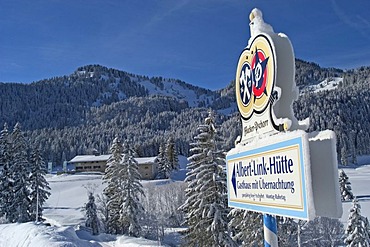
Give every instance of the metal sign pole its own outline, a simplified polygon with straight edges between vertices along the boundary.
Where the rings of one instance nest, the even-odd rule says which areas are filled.
[[[263,216],[264,228],[264,246],[267,247],[278,247],[277,227],[277,224],[276,217],[268,214],[264,214]]]

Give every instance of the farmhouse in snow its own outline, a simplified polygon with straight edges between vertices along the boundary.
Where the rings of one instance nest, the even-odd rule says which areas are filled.
[[[105,170],[107,161],[111,155],[80,155],[76,156],[71,160],[67,163],[74,164],[77,172],[95,171],[104,172]],[[140,157],[135,159],[138,163],[138,170],[141,175],[142,179],[154,179],[158,172],[158,162],[157,157]]]

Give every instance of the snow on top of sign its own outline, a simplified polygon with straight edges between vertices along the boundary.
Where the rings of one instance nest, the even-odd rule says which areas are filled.
[[[229,151],[227,155],[231,155],[239,153],[244,151],[247,149],[252,149],[257,148],[261,146],[265,146],[274,144],[278,142],[286,140],[286,139],[291,137],[292,138],[297,137],[305,133],[305,131],[299,130],[293,130],[295,131],[284,132],[280,132],[273,135],[268,134],[262,134],[252,139],[247,143],[238,143],[234,148]],[[252,148],[247,148],[247,147],[251,147]]]
[[[250,18],[250,25],[251,39],[261,33],[265,33],[270,34],[274,33],[272,26],[264,22],[262,13],[259,9],[255,8],[251,11]]]
[[[322,131],[317,131],[309,133],[309,136],[310,140],[314,141],[318,140],[322,140],[335,139],[336,137],[335,133],[333,131],[329,130],[324,130]]]

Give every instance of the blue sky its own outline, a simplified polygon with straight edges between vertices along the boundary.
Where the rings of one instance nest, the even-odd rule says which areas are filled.
[[[235,76],[236,64],[240,53],[249,40],[249,13],[255,6],[263,11],[265,21],[273,26],[275,31],[286,33],[292,41],[296,57],[319,64],[324,67],[335,67],[345,69],[370,65],[370,0],[347,1],[341,0],[31,0],[0,0],[0,82],[30,82],[52,77],[70,74],[80,66],[91,64],[98,64],[142,75],[166,77],[180,79],[189,83],[211,89],[224,88]]]

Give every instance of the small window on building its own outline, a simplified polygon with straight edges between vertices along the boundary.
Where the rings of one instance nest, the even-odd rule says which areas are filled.
[[[149,169],[149,166],[145,166],[144,169]]]

